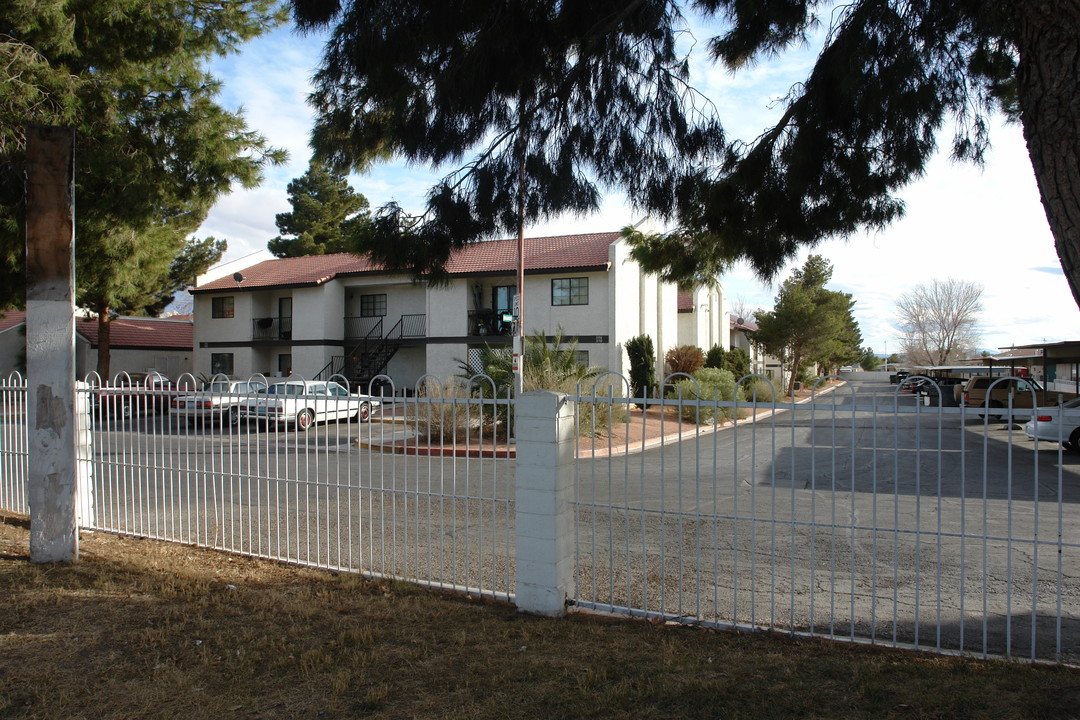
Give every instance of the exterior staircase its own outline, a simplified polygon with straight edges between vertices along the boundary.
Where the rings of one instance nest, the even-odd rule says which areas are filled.
[[[343,356],[336,356],[316,375],[315,380],[326,380],[336,374],[347,378],[352,388],[365,394],[372,379],[385,372],[389,362],[408,339],[426,337],[426,315],[403,315],[395,325],[383,335],[381,321],[375,324],[360,342]]]

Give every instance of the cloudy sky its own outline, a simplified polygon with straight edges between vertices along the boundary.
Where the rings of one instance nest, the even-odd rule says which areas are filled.
[[[951,162],[945,154],[934,158],[925,176],[901,192],[907,215],[884,231],[826,243],[812,251],[825,255],[834,265],[832,289],[853,293],[864,342],[879,352],[899,349],[899,336],[894,319],[895,299],[918,284],[946,278],[970,279],[983,285],[982,346],[990,349],[1028,343],[1080,338],[1080,315],[1060,268],[1019,127],[1001,124],[991,134],[993,146],[984,168]],[[228,239],[230,260],[265,250],[266,242],[277,234],[274,214],[290,210],[285,186],[306,170],[310,153],[307,143],[313,117],[306,103],[310,80],[321,54],[321,37],[296,35],[290,28],[284,28],[244,46],[242,54],[214,62],[211,70],[223,83],[221,101],[232,109],[243,108],[249,126],[263,133],[273,145],[289,150],[288,165],[268,170],[265,182],[253,191],[238,190],[218,202],[198,234]],[[756,138],[777,112],[777,99],[806,75],[816,53],[810,48],[732,75],[720,67],[702,63],[696,66],[697,87],[714,101],[730,137]],[[429,168],[390,162],[350,180],[356,190],[366,196],[373,208],[393,200],[412,210],[421,208],[425,192],[440,174]],[[598,214],[582,218],[570,216],[529,229],[529,235],[614,231],[641,218],[617,196],[609,196]],[[729,297],[753,308],[771,308],[777,288],[760,283],[746,267],[738,266],[721,280]],[[702,45],[709,33],[695,32]]]

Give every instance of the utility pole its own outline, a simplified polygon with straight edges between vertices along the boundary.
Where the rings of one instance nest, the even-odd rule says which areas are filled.
[[[512,367],[515,401],[523,392],[523,359],[525,328],[524,323],[524,242],[526,199],[526,174],[525,157],[527,137],[524,130],[520,130],[521,134],[518,141],[519,166],[518,189],[518,224],[516,286],[516,307],[511,307],[514,314],[514,330],[512,350]],[[524,110],[519,106],[522,127],[524,125]]]
[[[28,498],[30,509],[30,560],[37,563],[72,561],[78,557],[77,496],[77,433],[75,411],[74,235],[74,134],[71,129],[37,126],[27,127],[26,225],[27,371],[26,419],[28,430]]]

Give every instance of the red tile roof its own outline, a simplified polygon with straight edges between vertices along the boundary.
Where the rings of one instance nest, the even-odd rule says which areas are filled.
[[[752,332],[756,332],[758,328],[757,324],[753,321],[743,318],[741,323],[739,322],[740,318],[733,314],[729,314],[730,328],[732,329]]]
[[[240,289],[247,290],[280,286],[320,285],[339,276],[376,272],[388,272],[365,256],[345,253],[268,260],[242,270],[243,280],[239,286],[232,277],[219,278],[191,291],[196,293]],[[525,238],[525,268],[527,272],[606,267],[608,262],[608,247],[620,237],[618,232]],[[517,260],[517,240],[511,239],[473,243],[452,254],[446,268],[450,275],[466,275],[495,272],[515,272]]]
[[[110,344],[111,349],[135,349],[139,348],[156,349],[182,349],[191,350],[193,346],[193,321],[183,320],[152,318],[120,317],[111,321]],[[76,323],[76,332],[88,340],[93,348],[98,346],[98,323],[96,317],[88,320],[78,319]]]
[[[182,349],[191,350],[193,346],[193,323],[191,319],[120,317],[111,322],[110,346],[115,349]],[[99,330],[97,318],[76,317],[75,331],[88,341],[93,348],[97,348]],[[4,319],[0,319],[0,332],[26,322],[26,311],[6,310]]]
[[[0,320],[0,332],[4,331],[21,324],[25,321],[26,311],[20,310],[5,310],[1,313],[3,316]]]

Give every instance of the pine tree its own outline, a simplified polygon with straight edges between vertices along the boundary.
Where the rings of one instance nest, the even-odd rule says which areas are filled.
[[[349,184],[344,173],[327,168],[322,162],[312,160],[305,174],[289,183],[287,188],[293,211],[276,215],[276,223],[282,235],[269,240],[268,249],[279,258],[345,252],[360,239],[366,231],[369,222],[368,201],[362,194],[357,194]]]
[[[97,312],[103,324],[100,373],[108,375],[108,321],[117,313],[151,312],[169,291],[172,266],[218,197],[236,183],[250,188],[259,182],[264,165],[284,161],[284,152],[268,147],[264,139],[247,128],[240,113],[228,112],[216,103],[219,85],[201,66],[211,56],[235,51],[240,43],[277,25],[284,19],[274,0],[213,0],[197,3],[168,0],[127,3],[110,0],[45,1],[9,0],[0,9],[0,140],[0,306],[21,304],[23,296],[23,129],[28,122],[70,126],[76,130],[76,267],[77,301]]]
[[[832,277],[832,266],[822,256],[811,255],[801,269],[796,269],[780,288],[773,310],[756,312],[758,331],[754,333],[753,342],[786,365],[790,374],[788,393],[794,393],[794,384],[802,368],[815,362],[832,363],[853,353],[857,356],[861,335],[851,312],[854,302],[849,294],[829,290],[824,287]]]
[[[470,159],[430,192],[427,211],[418,217],[388,206],[380,224],[384,260],[422,270],[444,261],[450,247],[511,226],[518,210],[530,221],[568,210],[583,212],[596,208],[598,187],[620,189],[635,206],[662,215],[676,211],[679,227],[666,234],[640,237],[639,260],[688,286],[744,257],[763,278],[772,279],[802,248],[864,229],[881,229],[904,212],[896,191],[922,175],[947,123],[955,125],[952,155],[980,163],[989,145],[988,127],[995,112],[1020,120],[1057,250],[1074,295],[1080,304],[1080,196],[1075,187],[1080,130],[1080,64],[1080,0],[1025,2],[1004,0],[856,0],[838,5],[805,0],[748,2],[744,0],[408,0],[388,4],[347,0],[292,0],[295,15],[303,27],[334,26],[313,99],[319,118],[314,142],[319,153],[337,163],[355,167],[387,154],[434,164]],[[693,94],[688,64],[676,51],[676,36],[687,27],[683,13],[697,12],[720,33],[708,43],[712,56],[733,72],[805,43],[814,27],[826,27],[824,46],[806,80],[795,85],[784,100],[780,120],[751,142],[726,141],[712,111]],[[418,242],[390,246],[404,234]]]
[[[471,0],[449,3],[426,0],[408,0],[392,3],[295,2],[293,8],[302,29],[336,21],[311,99],[318,113],[312,142],[317,154],[339,169],[356,169],[391,154],[415,163],[465,162],[430,190],[426,209],[416,214],[391,203],[377,212],[368,241],[361,246],[382,263],[437,278],[451,251],[467,242],[521,230],[524,225],[565,212],[583,213],[597,209],[603,188],[620,188],[639,207],[668,216],[687,192],[698,163],[724,146],[720,128],[701,111],[708,104],[688,87],[688,61],[676,50],[678,29],[684,25],[676,6],[656,0]]]

